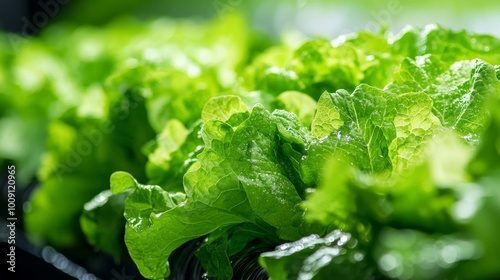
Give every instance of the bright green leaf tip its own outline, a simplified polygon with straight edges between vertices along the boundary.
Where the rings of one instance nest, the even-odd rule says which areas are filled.
[[[121,171],[117,171],[112,174],[110,180],[110,184],[111,190],[113,194],[117,194],[122,193],[130,189],[134,188],[138,186],[138,182],[135,180],[133,176],[126,172]]]

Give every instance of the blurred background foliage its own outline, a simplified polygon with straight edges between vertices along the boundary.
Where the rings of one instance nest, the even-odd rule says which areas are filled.
[[[429,23],[437,23],[457,29],[465,28],[471,31],[499,35],[497,16],[500,6],[500,1],[480,0],[446,0],[442,1],[422,0],[354,0],[277,0],[273,1],[255,0],[186,0],[182,1],[148,0],[141,1],[125,0],[85,0],[32,0],[18,1],[0,0],[2,7],[0,14],[1,25],[5,30],[20,32],[26,23],[21,19],[24,15],[29,21],[38,11],[43,10],[40,3],[47,3],[51,2],[59,4],[60,11],[50,16],[49,25],[61,21],[82,25],[103,25],[118,17],[131,16],[144,19],[167,16],[172,17],[190,17],[207,18],[220,17],[230,11],[239,10],[248,17],[254,27],[276,34],[287,29],[297,29],[307,34],[314,35],[334,36],[361,29],[375,29],[387,26],[390,30],[399,30],[407,24],[422,25]]]

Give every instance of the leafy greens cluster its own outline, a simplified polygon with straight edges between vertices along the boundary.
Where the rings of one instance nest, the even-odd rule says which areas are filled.
[[[188,36],[197,26],[158,22],[145,26],[132,26],[125,35],[112,26],[95,36],[85,32],[72,38],[80,48],[58,56],[53,53],[66,48],[49,49],[40,42],[28,42],[25,48],[39,48],[52,68],[89,73],[70,85],[59,85],[61,77],[49,77],[30,83],[31,94],[79,90],[54,112],[44,112],[48,134],[46,151],[40,172],[42,186],[32,198],[31,209],[26,215],[27,226],[34,237],[61,246],[74,246],[82,232],[90,244],[119,258],[125,247],[145,278],[163,279],[172,272],[167,259],[184,243],[206,236],[197,254],[209,278],[229,279],[233,277],[231,258],[254,241],[274,248],[260,255],[259,262],[272,279],[491,279],[499,276],[500,243],[495,235],[500,229],[498,222],[500,191],[500,40],[491,36],[457,32],[435,25],[406,29],[395,35],[361,32],[330,40],[313,38],[296,47],[289,43],[269,47],[249,32],[239,20],[229,17],[227,22],[196,29],[197,36]],[[60,164],[77,155],[82,160],[62,173]],[[11,106],[32,106],[14,103],[0,87],[0,97]],[[81,49],[79,58],[66,64],[60,60]],[[22,72],[21,56],[12,56],[9,62]],[[3,112],[1,126],[20,116]],[[87,155],[82,155],[82,143],[95,141]],[[49,95],[46,106],[66,97]],[[122,47],[111,45],[117,37],[128,43]],[[0,81],[17,73],[1,70]],[[22,86],[15,82],[4,87]]]

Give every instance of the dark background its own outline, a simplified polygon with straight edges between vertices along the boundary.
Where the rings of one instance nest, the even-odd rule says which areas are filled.
[[[113,20],[114,18],[126,15],[130,15],[141,18],[148,18],[161,16],[180,17],[212,17],[215,13],[214,4],[211,0],[205,1],[194,0],[172,1],[144,0],[140,1],[130,0],[105,0],[101,1],[97,0],[0,0],[0,28],[6,32],[23,33],[23,28],[27,25],[27,21],[36,25],[34,16],[41,11],[47,14],[55,10],[53,9],[47,12],[43,6],[52,8],[55,3],[57,10],[52,15],[48,14],[48,21],[47,25],[62,21],[69,22],[79,25],[86,24],[97,25],[101,25]],[[43,29],[44,25],[39,28]]]

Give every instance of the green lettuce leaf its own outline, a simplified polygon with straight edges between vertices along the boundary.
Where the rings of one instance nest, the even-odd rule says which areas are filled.
[[[364,250],[360,249],[361,245],[351,234],[343,232],[337,229],[323,237],[315,235],[306,236],[292,243],[285,243],[277,247],[275,251],[262,253],[259,260],[261,264],[267,271],[271,279],[276,279],[280,280],[293,279],[373,279],[376,274],[375,270],[370,265],[365,258],[366,254]]]
[[[474,159],[469,163],[469,171],[471,175],[477,178],[489,175],[500,169],[500,151],[499,147],[500,139],[500,114],[497,109],[500,108],[500,90],[498,90],[496,95],[491,97],[488,102],[486,108],[490,112],[491,119],[489,124],[482,136],[481,141]]]
[[[400,69],[395,75],[393,83],[388,85],[387,89],[395,93],[416,92],[425,92],[433,99],[433,112],[444,127],[452,128],[468,142],[472,144],[477,144],[477,138],[484,128],[488,114],[484,111],[485,101],[490,95],[497,94],[500,87],[500,83],[497,78],[493,66],[480,60],[464,61],[456,62],[449,68],[434,56],[422,56],[415,60],[409,59],[404,60]]]
[[[303,93],[295,91],[285,91],[279,95],[276,99],[274,106],[277,109],[281,109],[290,112],[294,113],[299,119],[301,124],[305,127],[310,127],[311,123],[317,108],[316,101],[309,96]]]
[[[308,152],[302,162],[302,178],[307,184],[314,185],[318,180],[318,173],[330,153],[337,152],[353,159],[353,163],[362,170],[378,172],[391,169],[391,163],[388,156],[389,145],[396,135],[394,120],[397,110],[396,104],[410,105],[412,101],[408,96],[399,97],[394,94],[366,85],[361,85],[351,94],[343,90],[332,93],[324,93],[318,104],[318,110],[312,124],[312,131],[317,139],[308,148]]]
[[[481,34],[473,34],[464,30],[460,31],[455,31],[436,24],[431,24],[422,28],[412,27],[407,27],[398,34],[390,38],[392,53],[412,58],[429,54],[437,55],[443,61],[450,65],[457,61],[464,60],[480,59],[492,64],[496,65],[500,64],[500,55],[497,51],[500,45],[500,40],[491,35]]]
[[[213,277],[217,279],[226,280],[232,279],[233,274],[233,270],[231,264],[228,253],[229,242],[228,241],[228,232],[224,230],[222,234],[214,234],[209,235],[203,244],[200,248],[196,253],[197,258],[198,258],[207,272],[207,277]]]
[[[301,126],[294,114],[271,113],[256,105],[249,114],[236,97],[217,98],[225,105],[216,110],[208,103],[203,114],[205,121],[202,132],[205,147],[184,176],[184,188],[187,199],[174,207],[162,208],[158,206],[166,203],[165,198],[158,197],[156,204],[149,203],[150,199],[135,195],[139,190],[155,188],[159,192],[168,193],[157,187],[140,185],[127,199],[125,207],[125,215],[128,219],[125,238],[129,252],[145,277],[158,278],[168,275],[169,270],[165,263],[171,252],[185,242],[228,226],[248,222],[258,225],[263,223],[274,228],[276,238],[291,240],[301,237],[302,227],[302,211],[299,206],[301,199],[283,166],[288,163],[280,161],[280,129],[285,129],[281,133],[287,136],[285,141],[301,143],[305,146],[304,134],[290,134],[289,127],[280,125],[289,118],[299,127]],[[235,108],[242,108],[234,111],[233,104],[240,104]],[[157,240],[164,240],[160,247]],[[242,119],[242,115],[248,118]]]
[[[305,210],[307,219],[318,221],[325,225],[334,225],[339,228],[349,231],[364,238],[371,233],[370,227],[382,224],[388,224],[437,232],[447,232],[455,230],[455,224],[451,212],[456,199],[455,194],[469,179],[466,173],[468,163],[472,156],[471,148],[460,142],[454,134],[441,133],[435,135],[436,140],[428,141],[421,150],[422,158],[408,166],[403,173],[396,173],[389,177],[384,175],[362,172],[357,168],[349,163],[342,154],[331,154],[330,159],[322,173],[320,184],[316,190],[309,195],[302,205]],[[425,205],[425,207],[415,207],[415,205]],[[455,154],[451,151],[460,151]]]
[[[229,279],[239,276],[243,266],[237,259],[289,241],[260,259],[273,279],[374,279],[499,278],[497,237],[499,143],[500,39],[487,35],[477,35],[433,25],[422,28],[410,27],[395,35],[362,31],[329,39],[312,39],[297,45],[286,40],[258,55],[269,43],[255,37],[242,18],[229,15],[220,21],[200,25],[191,21],[162,19],[143,24],[124,19],[104,28],[50,28],[39,37],[18,43],[16,52],[6,49],[7,38],[0,34],[0,129],[14,132],[0,136],[0,162],[17,161],[21,183],[30,178],[44,153],[38,177],[42,184],[26,205],[26,229],[33,240],[64,248],[85,248],[84,235],[90,244],[117,257],[123,254],[123,231],[126,248],[145,278],[161,279],[168,277],[179,247],[198,238],[201,246],[196,254],[210,278]]]

